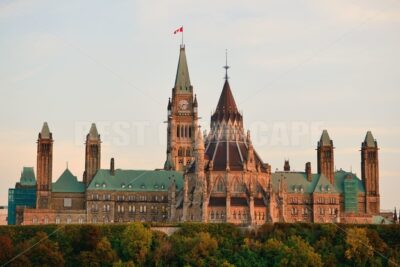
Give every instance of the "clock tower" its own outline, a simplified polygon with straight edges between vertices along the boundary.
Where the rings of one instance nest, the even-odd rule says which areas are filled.
[[[168,104],[168,111],[167,146],[167,158],[163,168],[167,170],[185,171],[188,167],[194,158],[193,152],[195,139],[195,134],[197,129],[198,123],[197,98],[193,93],[193,86],[191,85],[185,51],[185,46],[181,44],[175,83],[172,89],[172,98],[169,99]]]

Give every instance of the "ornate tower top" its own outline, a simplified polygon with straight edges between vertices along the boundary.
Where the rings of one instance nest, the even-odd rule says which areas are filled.
[[[325,129],[324,129],[319,142],[318,145],[323,146],[329,146],[333,144],[332,140],[331,140],[327,130]]]
[[[375,148],[377,147],[377,143],[372,134],[371,131],[368,131],[366,134],[363,144],[364,147],[371,147]]]
[[[87,136],[88,139],[93,140],[95,141],[100,140],[100,135],[98,133],[97,128],[95,123],[92,123],[90,130]]]
[[[39,138],[44,139],[52,139],[52,134],[49,129],[48,123],[47,122],[43,122],[45,123],[43,124],[41,132],[39,134]]]
[[[176,93],[186,93],[191,90],[192,86],[191,85],[189,74],[187,61],[185,52],[185,48],[186,47],[182,46],[180,47],[180,51],[177,70],[174,88]]]

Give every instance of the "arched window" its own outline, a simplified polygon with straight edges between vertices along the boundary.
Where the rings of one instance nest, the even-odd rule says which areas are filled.
[[[61,217],[57,216],[55,222],[56,224],[60,224],[60,218]]]
[[[93,224],[94,223],[97,223],[97,217],[95,215],[92,219]]]
[[[44,221],[45,224],[48,224],[49,222],[48,216],[45,216]]]
[[[190,157],[191,156],[191,152],[190,148],[187,148],[186,151],[186,157]]]
[[[68,216],[67,219],[67,224],[70,224],[72,220],[71,221],[71,216]]]
[[[223,192],[224,190],[224,184],[222,180],[222,178],[217,178],[216,186],[215,187],[215,191],[218,192]]]
[[[241,220],[241,212],[239,210],[238,215],[238,219]]]
[[[233,211],[233,219],[236,219],[236,211]]]
[[[83,218],[81,217],[78,218],[78,223],[81,224],[83,223]]]
[[[183,156],[183,149],[181,146],[178,151],[178,156],[181,157]]]
[[[211,211],[211,218],[213,221],[214,217],[214,211]]]
[[[189,127],[189,138],[193,137],[192,136],[192,127]]]
[[[234,183],[234,187],[233,188],[234,192],[244,192],[244,185],[240,182],[238,178],[236,178]]]
[[[37,224],[38,222],[38,220],[36,216],[34,216],[32,220],[33,224]]]
[[[181,126],[181,137],[185,137],[184,134],[184,126]]]

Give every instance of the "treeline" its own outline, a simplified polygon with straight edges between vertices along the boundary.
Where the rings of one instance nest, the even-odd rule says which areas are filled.
[[[170,236],[158,231],[152,231],[150,224],[132,223],[134,224],[82,225],[0,226],[0,266],[136,266],[400,266],[400,225],[371,225],[301,224],[267,224],[255,230],[248,228],[241,228],[227,224],[179,224],[180,229]]]

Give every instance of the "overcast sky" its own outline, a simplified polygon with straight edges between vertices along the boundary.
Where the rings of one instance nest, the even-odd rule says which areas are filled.
[[[292,170],[303,170],[305,162],[311,161],[313,171],[316,171],[316,145],[323,128],[327,129],[335,145],[335,166],[360,174],[360,147],[367,130],[371,130],[380,147],[380,179],[381,207],[388,210],[400,205],[400,169],[399,165],[400,153],[400,87],[400,1],[347,1],[148,1],[94,1],[1,0],[0,8],[0,205],[7,204],[7,190],[18,181],[23,166],[36,166],[36,141],[43,122],[47,121],[54,138],[53,182],[57,179],[68,164],[71,171],[81,180],[84,167],[84,141],[91,122],[96,122],[103,141],[102,152],[102,168],[108,168],[110,158],[115,156],[116,168],[139,169],[162,168],[165,159],[167,102],[174,82],[179,52],[180,36],[174,36],[173,32],[179,25],[184,25],[184,37],[191,81],[198,98],[202,129],[209,128],[211,110],[215,108],[223,85],[225,49],[228,49],[231,87],[239,108],[243,112],[245,127],[252,132],[253,144],[264,161],[271,164],[273,170],[282,169],[284,159],[290,159]]]

